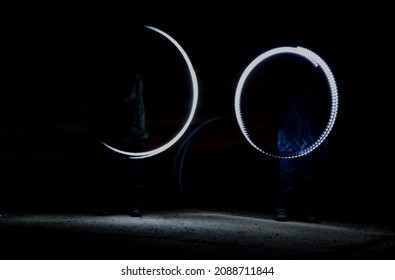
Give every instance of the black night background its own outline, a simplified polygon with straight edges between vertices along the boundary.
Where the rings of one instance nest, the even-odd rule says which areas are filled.
[[[243,2],[236,4],[219,3],[217,8],[199,2],[174,5],[147,3],[138,5],[133,2],[124,7],[109,7],[103,4],[65,6],[52,4],[39,6],[31,4],[4,8],[2,32],[2,86],[0,113],[1,211],[12,217],[13,213],[93,213],[98,205],[98,191],[104,189],[109,193],[117,191],[120,198],[127,200],[127,195],[115,187],[124,184],[120,175],[124,157],[104,147],[96,136],[95,112],[98,100],[104,100],[126,82],[131,61],[144,57],[141,52],[152,53],[151,61],[139,61],[156,76],[163,72],[160,82],[150,86],[152,108],[147,107],[147,125],[153,136],[153,147],[174,134],[184,122],[189,109],[191,91],[186,70],[172,47],[167,50],[159,35],[147,31],[153,43],[149,47],[134,34],[145,25],[159,28],[174,38],[188,54],[198,77],[199,97],[196,113],[190,126],[178,142],[163,153],[145,159],[145,173],[149,211],[188,209],[206,209],[239,213],[251,212],[271,214],[273,210],[272,197],[277,174],[276,160],[257,151],[245,140],[238,126],[234,111],[234,99],[237,83],[245,67],[262,52],[281,46],[301,46],[314,51],[324,59],[334,73],[339,93],[339,109],[335,125],[328,138],[330,157],[317,183],[319,211],[324,220],[370,223],[393,228],[392,164],[391,119],[392,81],[390,75],[393,55],[390,42],[392,30],[384,1],[365,0],[354,4],[348,3],[317,2],[309,5],[295,1],[290,4],[265,1]],[[270,125],[270,116],[263,111],[262,121]],[[266,103],[264,94],[257,102]]]

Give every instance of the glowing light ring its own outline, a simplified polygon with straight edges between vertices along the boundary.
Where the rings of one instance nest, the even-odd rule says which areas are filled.
[[[141,152],[130,152],[122,150],[115,148],[104,142],[102,142],[106,147],[118,153],[126,155],[133,159],[144,158],[152,156],[160,153],[166,150],[176,143],[183,135],[188,128],[194,116],[197,107],[198,97],[198,84],[196,74],[194,70],[193,66],[188,56],[184,50],[177,41],[172,38],[171,36],[155,27],[149,26],[144,26],[147,28],[159,33],[165,37],[175,45],[182,55],[188,67],[192,81],[192,85],[193,97],[191,111],[188,118],[186,122],[182,128],[176,136],[168,142],[158,148],[152,150]]]
[[[235,98],[235,113],[240,128],[244,136],[253,147],[259,151],[269,156],[277,158],[294,158],[306,155],[316,149],[326,139],[333,127],[337,115],[338,107],[338,93],[335,79],[330,69],[323,59],[313,52],[303,47],[279,47],[263,53],[253,60],[245,69],[241,76],[236,89]],[[318,139],[306,149],[298,153],[291,153],[278,155],[266,152],[260,148],[250,139],[248,131],[244,123],[242,115],[240,102],[244,85],[248,77],[255,67],[266,59],[272,56],[279,55],[282,54],[292,54],[301,56],[308,60],[316,67],[320,67],[324,73],[328,82],[331,94],[331,112],[326,127]]]

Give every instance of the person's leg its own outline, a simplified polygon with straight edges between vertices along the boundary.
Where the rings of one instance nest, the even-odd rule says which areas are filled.
[[[312,162],[310,157],[302,157],[287,159],[279,159],[279,168],[278,189],[275,202],[276,206],[276,220],[281,221],[287,221],[291,212],[295,215],[307,221],[312,221],[316,219],[311,215],[312,189]]]
[[[308,179],[304,185],[303,194],[304,199],[303,203],[304,207],[304,220],[311,222],[318,222],[319,210],[322,204],[320,200],[321,200],[320,193],[322,185],[326,183],[328,174],[325,173],[326,171],[327,158],[320,153],[315,153],[309,158],[308,165],[308,170],[309,174]]]
[[[100,180],[97,180],[96,190],[95,195],[96,193],[96,215],[100,216],[104,216],[116,214],[119,209],[116,209],[119,207],[121,187],[122,184],[121,169],[123,162],[123,156],[113,153],[111,153],[110,157],[100,165],[98,165],[97,176],[100,176]]]
[[[128,162],[127,166],[128,170],[128,185],[131,186],[131,201],[130,216],[143,216],[143,211],[145,199],[145,186],[143,178],[143,159],[134,159],[128,158]]]
[[[288,221],[288,209],[290,201],[290,197],[294,189],[294,179],[296,168],[295,159],[288,159],[280,158],[278,164],[279,169],[278,170],[278,184],[275,196],[275,219],[278,221]]]
[[[313,202],[314,198],[312,181],[313,175],[313,166],[315,163],[312,157],[309,156],[299,157],[296,163],[297,165],[295,170],[294,179],[294,195],[293,199],[294,213],[297,218],[303,220],[307,222],[317,222],[317,217],[313,215]]]

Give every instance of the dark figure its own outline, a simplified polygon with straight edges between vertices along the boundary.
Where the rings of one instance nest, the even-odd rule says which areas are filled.
[[[126,151],[136,152],[140,152],[144,150],[144,143],[148,136],[145,126],[145,109],[143,99],[143,92],[144,90],[142,78],[138,75],[134,75],[131,86],[123,95],[114,95],[116,98],[111,102],[107,102],[101,105],[106,109],[100,111],[108,113],[101,116],[101,121],[100,138],[105,142]],[[143,163],[144,159],[136,159],[123,155],[115,154],[115,152],[111,151],[116,158],[120,159],[121,179],[120,185],[126,182],[126,190],[121,190],[121,194],[115,190],[110,190],[111,194],[104,192],[104,206],[100,210],[99,215],[108,215],[114,213],[116,207],[113,203],[118,203],[123,199],[122,196],[128,196],[127,200],[129,204],[129,215],[135,217],[139,217],[143,216],[143,211],[145,191],[143,168]],[[117,173],[112,176],[116,177]]]
[[[317,222],[317,218],[312,213],[314,206],[315,198],[314,193],[316,192],[315,177],[322,166],[322,161],[325,157],[326,152],[326,143],[321,144],[318,148],[305,155],[301,156],[319,137],[323,130],[321,122],[323,111],[321,105],[322,101],[313,83],[309,83],[302,86],[292,79],[288,77],[284,84],[282,105],[283,107],[280,124],[277,137],[277,144],[280,155],[289,155],[293,154],[299,156],[291,158],[278,158],[278,188],[276,192],[275,201],[276,210],[274,218],[278,221],[288,221],[290,212],[292,212],[296,217],[308,222]]]
[[[127,126],[126,124],[127,130],[123,139],[123,143],[130,147],[129,149],[134,152],[140,152],[144,150],[144,143],[148,136],[145,126],[145,109],[143,99],[143,90],[144,92],[143,82],[140,76],[136,74],[136,78],[132,88],[128,95],[124,96],[124,104],[126,105],[127,119]],[[143,159],[136,159],[128,157],[126,166],[127,168],[127,180],[132,187],[132,203],[129,215],[138,217],[143,216],[143,211],[145,192],[145,186],[143,177]]]

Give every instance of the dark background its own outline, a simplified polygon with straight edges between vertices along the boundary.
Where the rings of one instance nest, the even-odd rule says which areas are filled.
[[[276,160],[259,153],[245,141],[238,127],[234,113],[234,95],[238,80],[246,65],[264,51],[281,46],[303,46],[318,53],[331,68],[336,79],[339,93],[339,110],[336,123],[329,137],[331,156],[317,183],[322,214],[332,218],[390,223],[393,201],[391,186],[391,129],[390,114],[392,83],[389,75],[392,57],[390,38],[392,33],[388,8],[380,1],[366,0],[353,4],[322,2],[312,5],[303,2],[275,3],[267,1],[233,4],[210,4],[189,2],[181,5],[159,4],[152,2],[122,6],[93,5],[17,6],[3,8],[5,21],[2,27],[2,41],[3,81],[0,128],[1,202],[6,211],[94,211],[99,190],[105,188],[107,192],[119,192],[120,197],[125,196],[116,188],[125,185],[120,173],[123,158],[106,149],[96,138],[94,118],[97,99],[111,93],[119,80],[124,81],[128,63],[139,42],[132,31],[144,25],[157,27],[174,37],[188,54],[198,76],[200,93],[198,108],[192,124],[180,141],[163,153],[145,160],[149,208],[196,207],[222,209],[271,211],[271,197],[276,178]],[[176,90],[177,82],[185,80],[185,69],[163,58],[157,66],[169,65],[167,82],[155,86],[160,102],[156,104],[152,131],[173,131],[177,125],[169,112],[174,110],[163,97],[190,89],[183,84]],[[182,144],[188,140],[190,146],[184,151]],[[184,157],[176,155],[185,151]]]

